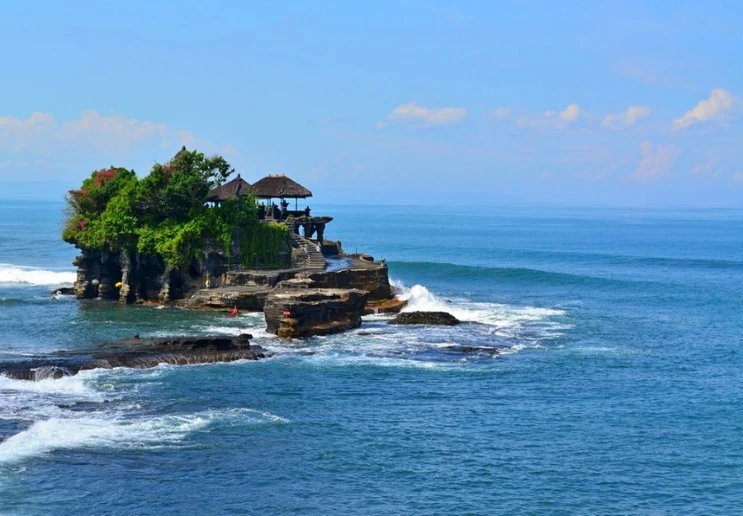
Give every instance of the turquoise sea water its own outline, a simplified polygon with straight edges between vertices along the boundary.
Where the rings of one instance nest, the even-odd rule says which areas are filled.
[[[334,215],[326,236],[342,240],[346,251],[364,251],[387,260],[390,272],[415,309],[444,309],[469,322],[457,328],[405,328],[387,326],[385,317],[368,316],[358,332],[288,344],[265,334],[261,314],[243,314],[238,317],[49,298],[52,287],[72,280],[74,249],[59,240],[63,204],[0,201],[0,361],[66,349],[81,349],[126,336],[252,332],[256,343],[279,353],[275,358],[254,362],[134,370],[92,371],[74,377],[30,383],[0,378],[0,513],[17,514],[223,514],[742,514],[743,502],[743,212],[727,210],[661,210],[488,207],[451,210],[434,207],[313,207],[313,211]],[[459,354],[446,348],[454,344],[499,347],[503,354]]]

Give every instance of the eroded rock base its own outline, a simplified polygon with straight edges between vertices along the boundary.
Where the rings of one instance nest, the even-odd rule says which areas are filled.
[[[361,325],[361,318],[368,292],[356,289],[332,289],[286,288],[278,287],[267,296],[264,311],[268,331],[282,338],[303,338],[315,335],[325,335],[357,328]]]

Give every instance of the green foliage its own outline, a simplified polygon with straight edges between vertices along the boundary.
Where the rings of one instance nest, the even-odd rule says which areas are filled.
[[[257,201],[253,195],[243,196],[214,207],[206,206],[206,197],[209,190],[223,182],[233,170],[222,157],[207,157],[201,152],[183,150],[168,164],[155,164],[148,176],[139,181],[133,171],[114,167],[93,172],[78,190],[71,191],[68,197],[68,218],[63,231],[64,240],[82,248],[101,251],[134,250],[144,254],[161,256],[168,264],[184,267],[199,257],[205,236],[212,236],[230,257],[236,231],[242,235],[240,254],[242,264],[278,268],[281,245],[288,240],[288,228],[281,224],[260,224],[257,217]]]
[[[197,219],[181,224],[170,221],[165,221],[157,226],[143,226],[140,230],[138,236],[137,251],[144,254],[161,256],[167,264],[183,267],[199,256],[205,232],[204,219]]]
[[[257,224],[251,227],[249,231],[243,231],[240,246],[240,265],[248,267],[261,266],[271,268],[278,268],[281,266],[280,259],[280,251],[283,243],[288,246],[288,242],[290,231],[286,225],[274,222],[262,224]]]
[[[85,180],[79,190],[70,191],[67,199],[69,216],[63,232],[63,237],[65,241],[90,249],[103,250],[123,244],[135,231],[134,220],[127,216],[129,209],[126,204],[130,199],[138,181],[134,172],[123,168],[112,167],[94,172]]]

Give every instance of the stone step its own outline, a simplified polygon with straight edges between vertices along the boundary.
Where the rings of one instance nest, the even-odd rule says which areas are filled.
[[[326,266],[325,258],[321,251],[320,247],[315,243],[294,233],[291,234],[292,243],[292,247],[299,251],[292,253],[292,266],[296,268],[305,268],[320,269],[324,270]]]

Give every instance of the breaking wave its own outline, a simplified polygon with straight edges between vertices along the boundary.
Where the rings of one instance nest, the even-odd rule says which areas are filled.
[[[544,347],[544,342],[558,337],[574,326],[566,311],[561,309],[476,302],[460,298],[447,299],[433,293],[420,284],[407,288],[400,281],[390,280],[397,295],[409,301],[403,311],[446,311],[467,324],[454,327],[419,325],[401,326],[387,324],[395,316],[388,314],[365,315],[362,327],[346,334],[317,337],[304,342],[274,340],[261,342],[263,346],[278,354],[277,359],[282,360],[284,356],[293,356],[321,367],[338,367],[374,365],[384,367],[421,368],[435,370],[464,367],[473,363],[489,363],[496,357]]]
[[[5,284],[23,284],[40,286],[45,285],[51,286],[66,285],[70,285],[74,283],[76,279],[76,273],[68,271],[56,271],[37,268],[20,266],[9,264],[0,264],[0,285]]]
[[[218,411],[213,410],[190,414],[149,417],[126,418],[120,415],[93,417],[54,417],[33,423],[30,427],[8,438],[0,444],[0,464],[13,464],[27,459],[46,455],[54,450],[89,448],[153,448],[176,445],[195,432],[206,430],[210,426],[218,424],[235,425],[249,425],[269,423],[287,423],[288,420],[269,413],[247,408],[238,408]]]
[[[473,302],[462,299],[448,299],[442,298],[430,292],[425,286],[418,285],[408,288],[395,281],[395,286],[402,298],[408,301],[402,312],[419,311],[442,311],[450,313],[462,321],[482,323],[500,328],[508,328],[543,321],[547,323],[554,323],[555,327],[563,326],[551,320],[567,315],[565,311],[560,309],[525,306],[514,306],[505,304]]]

